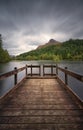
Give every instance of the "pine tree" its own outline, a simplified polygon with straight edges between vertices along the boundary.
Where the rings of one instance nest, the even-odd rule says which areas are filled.
[[[7,50],[4,50],[2,46],[2,35],[0,33],[0,63],[6,62],[10,61],[10,57]]]
[[[0,48],[2,48],[2,35],[0,33]]]

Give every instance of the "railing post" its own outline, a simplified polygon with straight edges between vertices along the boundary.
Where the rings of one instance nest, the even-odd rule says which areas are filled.
[[[56,63],[56,74],[58,77],[58,65]]]
[[[43,67],[43,77],[45,73],[44,72],[44,64]]]
[[[31,77],[32,75],[32,64],[31,66]]]
[[[18,84],[17,83],[17,67],[14,68],[14,69],[16,73],[14,75],[14,85]]]
[[[39,76],[41,76],[41,65],[39,65]]]
[[[27,76],[27,64],[26,66],[26,70],[25,68],[26,74],[26,78]]]
[[[68,85],[68,77],[65,71],[65,84]],[[67,67],[65,67],[65,70],[67,70]]]
[[[53,76],[53,65],[51,65],[51,76]]]

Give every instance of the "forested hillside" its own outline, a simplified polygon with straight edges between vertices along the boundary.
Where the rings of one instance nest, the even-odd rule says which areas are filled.
[[[2,47],[2,38],[0,33],[0,63],[7,62],[10,60],[10,57],[7,50],[4,50]]]
[[[38,49],[28,52],[21,54],[20,55],[16,57],[16,59],[23,60],[53,60],[57,61],[62,60],[83,60],[83,40],[76,39],[76,40],[71,39],[68,41],[64,42],[60,44],[54,45],[49,45],[45,47],[43,47],[39,49]]]

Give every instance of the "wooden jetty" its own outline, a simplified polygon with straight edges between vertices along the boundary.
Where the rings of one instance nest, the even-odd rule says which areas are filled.
[[[8,77],[14,75],[14,79],[15,87],[12,89],[10,91],[0,98],[0,130],[83,130],[83,101],[79,99],[79,98],[68,86],[68,75],[72,76],[77,79],[83,82],[83,76],[70,71],[66,68],[64,69],[54,65],[43,65],[42,67],[39,65],[26,65],[26,66],[19,69],[15,68],[15,70],[2,75],[0,75],[0,79],[3,80],[3,79]],[[25,77],[18,83],[17,79],[19,71],[20,73],[21,71],[25,71]],[[65,75],[65,82],[64,82],[60,79],[58,75],[58,71],[62,71]],[[33,73],[33,68],[37,68],[39,70],[38,73]],[[46,73],[45,71],[46,67],[50,69],[50,73]],[[28,69],[30,69],[30,73],[28,73]],[[56,73],[53,71],[56,70]]]

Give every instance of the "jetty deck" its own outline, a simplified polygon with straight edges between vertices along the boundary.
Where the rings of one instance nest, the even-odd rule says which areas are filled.
[[[21,84],[12,91],[11,92],[7,94],[6,98],[3,100],[2,101],[0,105],[0,130],[82,130],[83,128],[83,108],[82,103],[81,103],[72,96],[72,94],[70,94],[69,90],[60,82],[59,81],[57,77],[49,77],[45,76],[47,77],[31,77],[25,78]]]

